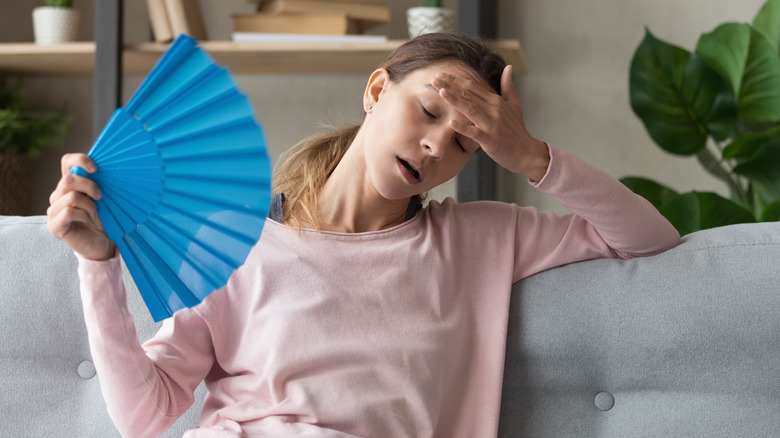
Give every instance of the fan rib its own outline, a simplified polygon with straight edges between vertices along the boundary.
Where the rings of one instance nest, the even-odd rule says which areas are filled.
[[[169,204],[161,200],[160,205],[164,206],[184,216],[197,221],[201,221],[206,220],[206,223],[212,228],[250,247],[254,245],[257,242],[252,237],[236,232],[217,223],[209,220],[173,205]],[[216,204],[213,200],[199,199],[202,201],[206,201],[207,203]],[[167,223],[168,222],[158,216],[158,219]],[[180,196],[186,196],[186,195],[179,193],[176,194]]]
[[[150,128],[150,132],[153,134],[158,131],[162,131],[181,122],[183,122],[200,114],[213,107],[224,105],[234,99],[242,97],[244,96],[240,94],[237,94],[235,90],[227,90],[207,100],[202,101],[199,105],[190,107],[187,112],[183,112],[159,124]]]
[[[164,104],[152,109],[142,117],[146,120],[152,120],[169,108],[188,96],[197,89],[199,84],[203,81],[207,81],[219,74],[222,69],[214,65],[208,65],[206,68],[194,75],[188,80],[180,84],[176,89],[172,90],[169,94],[175,97],[164,102]]]
[[[129,109],[135,108],[151,94],[157,90],[159,85],[170,75],[170,71],[176,69],[188,58],[194,55],[204,54],[207,60],[214,62],[205,52],[201,52],[197,50],[197,41],[188,37],[186,38],[177,38],[168,50],[164,53],[152,69],[147,77],[125,107]]]
[[[189,257],[186,252],[151,221],[145,224],[145,225],[157,238],[161,240],[184,261],[202,278],[206,280],[211,290],[217,290],[220,286],[221,279],[209,273],[200,262]],[[171,222],[157,215],[154,219],[164,223],[168,227],[187,240],[192,244],[196,245],[203,249],[210,251],[210,254],[221,261],[226,265],[233,269],[237,268],[235,262],[226,260],[214,253],[211,248],[199,241]],[[168,265],[171,269],[174,267]]]
[[[174,144],[181,141],[200,137],[224,130],[233,129],[248,124],[255,124],[254,118],[250,113],[250,115],[239,118],[217,125],[211,126],[191,132],[185,135],[178,136],[174,139],[162,140],[157,139],[156,144],[162,148],[169,144]]]
[[[178,299],[187,307],[192,307],[200,303],[197,298],[186,286],[160,257],[156,253],[153,248],[149,245],[135,233],[125,235],[124,239],[131,251],[135,254],[141,268],[148,277],[153,273],[159,274],[165,281],[167,285],[175,292]],[[159,294],[166,291],[155,290]],[[166,295],[170,298],[170,293]],[[138,257],[139,254],[144,257]]]

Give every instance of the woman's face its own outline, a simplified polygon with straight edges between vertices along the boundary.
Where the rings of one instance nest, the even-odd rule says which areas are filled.
[[[468,118],[444,101],[432,84],[437,72],[445,72],[454,77],[474,77],[468,68],[459,64],[447,63],[415,71],[395,84],[380,71],[372,76],[366,91],[366,97],[372,107],[363,124],[367,141],[365,149],[366,170],[378,192],[387,199],[401,199],[425,192],[451,179],[463,169],[469,158],[480,147],[475,141],[454,131],[449,124],[452,119],[462,124],[471,124]]]

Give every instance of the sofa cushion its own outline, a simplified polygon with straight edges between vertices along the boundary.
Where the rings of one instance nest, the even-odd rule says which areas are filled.
[[[654,257],[626,261],[610,260],[587,261],[543,272],[515,284],[512,299],[501,420],[501,437],[536,436],[641,437],[677,436],[694,437],[777,436],[780,430],[780,223],[766,223],[719,228],[687,235],[679,247]]]
[[[37,436],[110,437],[119,435],[108,416],[91,360],[78,287],[77,261],[72,251],[47,232],[45,217],[0,217],[0,365],[2,393],[0,416],[3,436]],[[159,326],[154,323],[125,269],[125,283],[128,287],[128,303],[134,315],[140,339],[146,340],[155,334]],[[195,406],[163,436],[181,436],[185,429],[196,427],[200,406]],[[195,400],[203,400],[206,391],[201,386]]]

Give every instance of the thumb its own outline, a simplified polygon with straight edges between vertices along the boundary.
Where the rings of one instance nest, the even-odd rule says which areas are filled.
[[[509,101],[511,99],[518,100],[518,98],[515,87],[512,80],[513,70],[512,65],[507,65],[504,69],[500,81],[501,91],[501,95],[505,101]]]

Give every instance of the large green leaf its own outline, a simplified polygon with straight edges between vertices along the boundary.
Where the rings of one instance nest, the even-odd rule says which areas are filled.
[[[676,191],[652,180],[640,177],[624,177],[619,181],[635,193],[645,198],[654,206],[658,209],[665,203],[679,195]]]
[[[748,24],[736,23],[727,23],[717,27],[714,31],[701,36],[696,48],[696,54],[700,57],[729,81],[737,98],[738,117],[743,120],[772,122],[780,120],[780,57],[778,57],[777,48],[762,34],[751,28]]]
[[[752,214],[739,205],[714,193],[693,191],[680,195],[666,203],[659,209],[660,213],[669,220],[682,236],[696,231],[740,223],[753,223],[755,219]]]
[[[725,147],[722,154],[723,159],[740,159],[751,158],[757,153],[759,148],[767,143],[780,141],[780,126],[776,126],[763,133],[741,135]]]
[[[704,148],[709,135],[720,141],[733,134],[736,122],[736,108],[733,92],[729,83],[697,56],[683,49],[657,39],[647,30],[644,39],[636,51],[630,68],[630,96],[632,109],[642,120],[649,134],[660,147],[672,153],[682,155],[692,155]]]
[[[773,46],[777,54],[780,46],[780,0],[768,0],[757,14],[753,22],[753,28],[765,35]]]
[[[780,221],[780,202],[776,202],[771,204],[765,208],[761,216],[760,220],[763,222],[773,222]]]
[[[745,161],[734,168],[734,172],[740,175],[747,177],[751,182],[756,190],[766,202],[771,203],[780,201],[780,143],[776,142],[768,142],[758,148],[753,157]]]
[[[713,32],[702,34],[699,39],[695,51],[696,55],[700,57],[729,81],[735,94],[740,91],[745,66],[749,54],[751,34],[750,25],[739,23],[727,23],[719,26]]]

